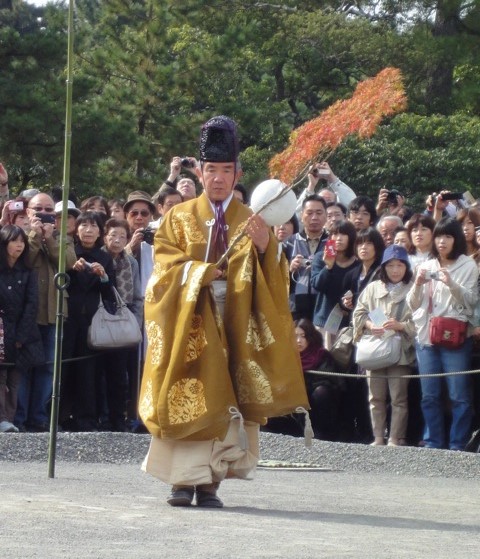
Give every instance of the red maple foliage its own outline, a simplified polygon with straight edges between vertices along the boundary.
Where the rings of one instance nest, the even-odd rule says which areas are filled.
[[[291,184],[303,179],[311,164],[328,158],[347,136],[356,134],[361,138],[371,137],[384,117],[401,112],[406,108],[407,102],[401,72],[395,68],[385,68],[373,78],[360,82],[351,98],[336,102],[318,116],[291,132],[289,145],[284,151],[274,156],[269,163],[271,177],[278,178],[287,184]]]

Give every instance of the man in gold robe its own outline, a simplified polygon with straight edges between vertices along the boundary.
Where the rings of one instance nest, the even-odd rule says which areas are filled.
[[[255,215],[233,196],[233,189],[239,177],[238,146],[235,122],[221,115],[210,120],[202,128],[199,164],[195,171],[205,190],[200,197],[177,205],[168,212],[155,236],[155,262],[145,299],[145,324],[148,337],[148,348],[139,405],[140,414],[153,438],[143,469],[173,486],[167,502],[173,506],[190,506],[195,495],[197,507],[223,507],[217,493],[220,482],[227,477],[251,478],[259,457],[258,430],[267,418],[292,413],[298,407],[308,408],[300,360],[293,341],[293,326],[287,300],[288,269],[273,234],[259,215]],[[232,249],[223,265],[217,262],[228,246]],[[241,231],[246,233],[237,243],[231,243]]]

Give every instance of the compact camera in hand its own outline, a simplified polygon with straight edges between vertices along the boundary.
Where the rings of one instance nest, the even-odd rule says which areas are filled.
[[[187,157],[183,156],[185,157],[181,157],[181,166],[185,168],[194,168],[195,166],[195,161],[191,158]]]
[[[152,245],[154,244],[154,240],[155,230],[149,227],[148,227],[143,230],[143,241],[144,241],[148,244]]]
[[[10,211],[14,211],[19,212],[24,210],[24,205],[23,201],[17,201],[12,201],[9,206]]]
[[[439,279],[438,274],[438,272],[434,271],[429,271],[427,270],[425,274],[425,279],[430,280],[437,280]]]
[[[35,217],[38,217],[43,224],[52,224],[54,225],[56,221],[56,217],[55,214],[41,213],[36,212],[38,213],[35,213]]]

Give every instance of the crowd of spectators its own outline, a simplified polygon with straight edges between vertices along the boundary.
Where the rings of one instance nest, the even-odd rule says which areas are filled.
[[[462,450],[480,421],[480,383],[477,375],[431,376],[435,374],[470,370],[477,362],[476,349],[480,334],[480,306],[478,299],[480,209],[444,198],[448,191],[433,194],[418,213],[410,209],[400,191],[380,189],[377,200],[358,195],[335,175],[327,162],[311,167],[306,188],[301,192],[290,219],[273,230],[288,260],[290,276],[290,307],[295,323],[296,342],[304,371],[315,437],[328,440],[398,446],[407,444]],[[194,158],[172,158],[169,175],[154,196],[142,191],[129,192],[126,200],[97,197],[68,201],[67,216],[62,215],[61,195],[29,189],[10,199],[6,169],[0,165],[0,308],[3,324],[2,357],[6,365],[0,368],[0,432],[49,431],[55,339],[56,293],[53,278],[58,269],[61,219],[67,219],[66,269],[70,279],[64,302],[65,310],[59,428],[74,431],[143,431],[136,409],[146,343],[112,352],[96,352],[87,345],[87,331],[100,302],[115,309],[114,286],[143,329],[143,298],[153,267],[153,235],[167,212],[175,205],[199,195],[198,186],[189,170],[197,164]],[[352,360],[347,368],[338,365],[330,352],[340,329],[351,324],[356,342],[366,332],[380,336],[390,333],[402,338],[402,357],[396,365],[379,370],[365,371]],[[427,335],[430,315],[450,316],[468,324],[467,338],[461,348],[450,350],[431,345]],[[303,415],[271,419],[264,429],[301,436]],[[248,206],[248,190],[238,183],[233,194]],[[380,309],[387,319],[380,326],[369,317]],[[328,375],[332,372],[350,373],[345,377]],[[420,380],[403,377],[420,372]]]

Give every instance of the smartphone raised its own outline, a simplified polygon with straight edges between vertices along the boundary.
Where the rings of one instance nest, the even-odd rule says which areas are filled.
[[[327,256],[331,257],[335,257],[336,255],[335,241],[331,239],[326,240],[325,248],[325,252]]]

